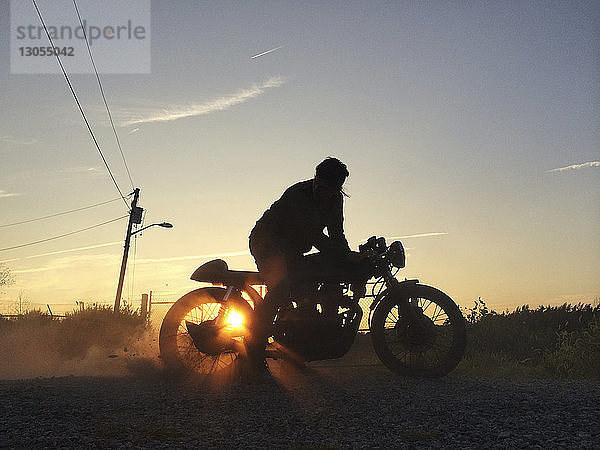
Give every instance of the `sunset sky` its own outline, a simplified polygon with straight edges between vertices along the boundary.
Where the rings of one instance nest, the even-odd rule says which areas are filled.
[[[140,205],[148,211],[144,223],[169,221],[174,229],[149,228],[132,246],[124,298],[136,300],[151,289],[158,299],[175,299],[196,286],[188,277],[198,265],[222,254],[232,268],[254,269],[254,263],[247,250],[247,236],[258,217],[291,184],[312,177],[315,165],[330,154],[346,162],[351,173],[346,185],[345,230],[352,248],[370,236],[401,237],[408,253],[406,269],[399,274],[441,288],[464,307],[480,297],[495,310],[531,305],[598,300],[600,291],[600,2],[545,2],[242,2],[152,1],[151,6],[151,73],[101,74],[102,83],[135,187],[141,187]],[[79,230],[128,214],[122,200],[74,213],[18,225],[7,225],[119,198],[61,74],[11,74],[9,38],[10,2],[0,0],[0,248],[7,248]],[[75,300],[113,303],[126,225],[126,219],[38,245],[0,251],[0,260],[11,269],[17,282],[0,293],[0,312],[7,312],[20,290],[34,306],[52,305],[56,312],[73,309]],[[120,188],[128,194],[132,189],[93,73],[69,75]],[[61,14],[78,24],[74,10],[66,8]],[[52,3],[38,1],[43,13]],[[86,3],[78,2],[84,17]]]

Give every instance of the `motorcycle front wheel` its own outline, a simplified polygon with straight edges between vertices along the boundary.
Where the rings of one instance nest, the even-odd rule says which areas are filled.
[[[374,350],[381,361],[393,372],[400,375],[422,377],[440,377],[449,373],[458,365],[464,354],[466,343],[466,324],[458,306],[443,292],[429,286],[415,284],[404,287],[393,293],[388,291],[375,309],[371,323],[371,333]]]
[[[216,325],[223,321],[230,313],[233,308],[248,320],[253,311],[249,304],[242,299],[234,303],[230,301],[223,303],[226,289],[212,287],[197,289],[186,294],[174,303],[167,313],[162,323],[159,338],[160,357],[166,369],[171,372],[178,375],[232,375],[239,355],[239,349],[243,342],[243,334],[239,333],[222,336],[228,329]]]

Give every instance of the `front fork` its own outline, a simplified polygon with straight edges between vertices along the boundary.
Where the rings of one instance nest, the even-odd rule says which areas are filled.
[[[383,269],[382,274],[386,287],[385,291],[376,296],[370,306],[369,319],[369,329],[371,325],[371,318],[374,311],[386,295],[394,295],[399,300],[397,302],[400,314],[408,318],[414,318],[419,315],[418,299],[413,299],[405,293],[407,287],[418,284],[420,280],[414,279],[407,279],[400,281],[394,277],[389,266]]]
[[[259,320],[256,315],[256,308],[264,299],[252,286],[248,285],[243,286],[230,285],[226,286],[226,291],[220,303],[221,303],[217,317],[217,324],[224,325],[226,317],[227,310],[232,307],[235,308],[239,300],[245,302],[248,300],[242,297],[242,292],[245,292],[252,302],[254,308],[252,308],[244,314],[244,327],[251,335],[256,329],[257,325],[256,321]]]
[[[228,308],[228,301],[233,291],[234,287],[232,286],[228,286],[224,296],[221,302],[220,303],[219,311],[217,315],[217,319],[216,324],[219,325],[224,325],[223,323],[225,319],[225,314]]]

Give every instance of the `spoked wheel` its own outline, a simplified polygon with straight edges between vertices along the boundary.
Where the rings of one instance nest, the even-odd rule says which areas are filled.
[[[457,305],[444,293],[432,287],[416,284],[405,288],[397,294],[388,293],[374,311],[371,326],[372,340],[376,354],[388,368],[399,375],[429,377],[441,377],[452,371],[457,365],[464,354],[466,342],[466,328],[465,321]]]
[[[253,311],[249,304],[241,298],[222,303],[226,290],[221,288],[202,288],[188,293],[182,297],[169,309],[162,323],[159,340],[160,354],[166,369],[181,375],[208,375],[213,374],[232,375],[235,368],[237,359],[244,340],[245,328],[228,320],[231,315],[240,314],[241,320],[248,320]]]

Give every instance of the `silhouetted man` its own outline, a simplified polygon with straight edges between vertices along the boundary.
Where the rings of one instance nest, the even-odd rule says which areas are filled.
[[[251,362],[262,364],[267,337],[270,335],[272,322],[278,306],[287,298],[291,281],[317,273],[322,273],[348,261],[356,262],[359,258],[357,254],[351,251],[343,231],[343,185],[349,173],[345,164],[335,158],[328,157],[317,166],[314,178],[294,184],[285,191],[271,206],[256,223],[249,237],[250,251],[254,258],[259,271],[266,281],[268,292],[263,303],[256,306],[255,315],[257,322],[253,327],[253,336],[248,349]],[[314,245],[320,253],[304,256]],[[327,227],[327,235],[322,231]]]

